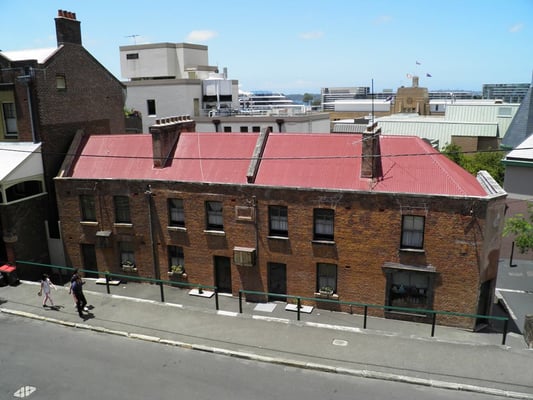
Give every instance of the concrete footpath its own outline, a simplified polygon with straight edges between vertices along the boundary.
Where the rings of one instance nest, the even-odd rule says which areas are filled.
[[[4,317],[2,322],[14,318],[25,317],[64,325],[68,329],[87,329],[103,334],[114,334],[137,340],[146,340],[163,344],[287,366],[464,391],[483,393],[503,397],[533,400],[533,350],[528,350],[522,335],[510,332],[502,346],[502,332],[472,332],[461,329],[437,326],[431,338],[431,325],[368,317],[367,329],[363,329],[363,316],[308,307],[301,314],[301,320],[297,321],[297,313],[283,302],[263,303],[243,303],[243,312],[239,314],[239,303],[236,297],[219,295],[219,309],[216,311],[215,296],[210,292],[168,287],[164,288],[165,303],[161,302],[161,291],[158,285],[130,283],[111,286],[111,294],[107,293],[105,285],[98,284],[96,280],[87,279],[85,287],[89,308],[84,319],[79,317],[67,287],[61,285],[52,294],[56,307],[42,307],[42,297],[38,297],[39,282],[22,281],[18,286],[0,286],[0,311]]]

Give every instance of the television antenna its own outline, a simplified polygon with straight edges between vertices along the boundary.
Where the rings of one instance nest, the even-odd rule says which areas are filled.
[[[135,45],[136,43],[137,45],[136,41],[136,37],[140,36],[141,35],[134,34],[132,35],[125,36],[128,38],[132,38]]]

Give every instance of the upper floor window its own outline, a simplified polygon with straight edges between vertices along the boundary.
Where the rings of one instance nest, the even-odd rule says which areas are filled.
[[[206,206],[207,230],[216,230],[223,231],[223,219],[222,206],[222,202],[218,201],[206,201]]]
[[[63,91],[67,89],[66,84],[66,79],[65,75],[59,74],[57,75],[56,76],[56,89],[59,91]]]
[[[248,127],[246,126],[241,126],[240,128],[240,132],[248,132]]]
[[[115,218],[115,223],[131,223],[130,209],[129,200],[129,196],[114,196]]]
[[[229,133],[233,131],[232,130],[231,126],[223,126],[225,127],[223,129],[225,133]]]
[[[6,136],[17,136],[18,134],[17,122],[15,108],[15,104],[11,102],[7,103],[2,103],[2,110]]]
[[[95,199],[93,195],[80,195],[80,204],[82,221],[96,221]]]
[[[269,207],[269,236],[279,236],[288,237],[288,210],[286,206],[281,206],[273,205]]]
[[[401,247],[404,248],[423,249],[424,227],[425,219],[423,216],[405,215],[402,218],[402,226]]]
[[[183,199],[175,198],[168,199],[169,223],[170,226],[178,226],[182,227],[185,226],[184,210],[183,205]]]
[[[334,293],[338,292],[337,291],[337,265],[333,264],[325,263],[317,263],[317,291],[326,291]]]
[[[320,208],[318,209],[314,209],[314,240],[321,240],[334,241],[334,209],[324,209]]]
[[[156,115],[156,107],[155,100],[153,99],[148,99],[147,102],[147,114],[150,115]]]
[[[137,53],[128,53],[130,54],[126,54],[126,59],[128,60],[139,59],[139,54]]]

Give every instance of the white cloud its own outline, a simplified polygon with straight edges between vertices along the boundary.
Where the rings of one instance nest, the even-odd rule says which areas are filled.
[[[309,32],[304,32],[299,35],[300,38],[306,40],[312,40],[321,38],[324,35],[323,32],[319,31],[313,31]]]
[[[514,33],[520,31],[524,28],[524,25],[521,23],[517,23],[509,28],[509,32]]]
[[[187,36],[186,40],[192,42],[202,42],[207,41],[214,38],[214,37],[218,36],[218,33],[214,31],[206,30],[194,30],[196,31],[191,31]]]

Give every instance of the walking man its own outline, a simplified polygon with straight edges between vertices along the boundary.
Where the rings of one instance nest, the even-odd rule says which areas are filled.
[[[87,306],[86,308],[87,302],[83,292],[83,285],[85,282],[78,276],[76,280],[72,283],[71,287],[72,293],[75,299],[78,313],[81,318],[85,318],[84,317],[83,311],[88,311]]]

